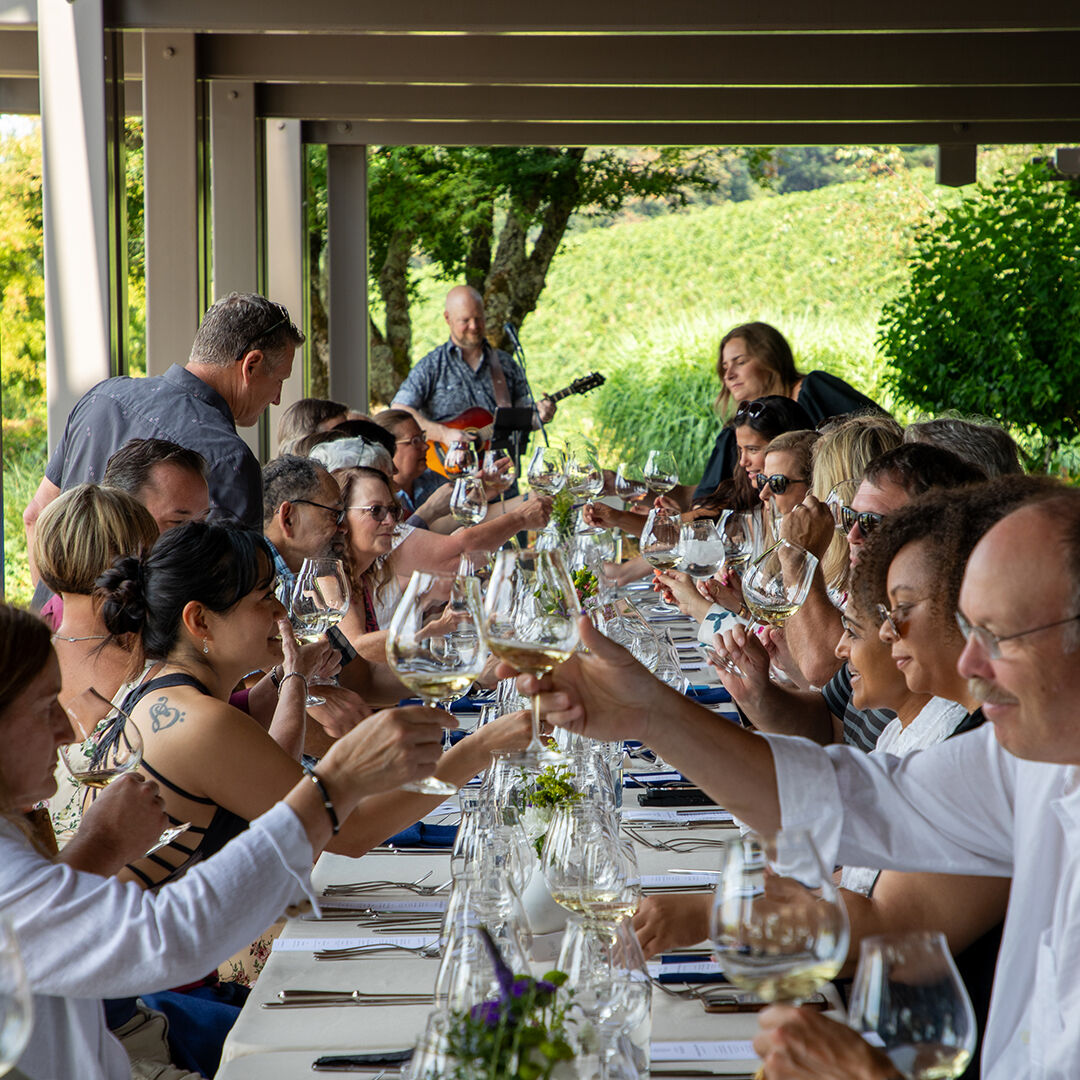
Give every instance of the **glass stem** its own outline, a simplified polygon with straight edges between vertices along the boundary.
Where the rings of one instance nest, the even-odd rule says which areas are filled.
[[[536,750],[543,749],[543,744],[540,738],[540,726],[541,722],[540,713],[540,707],[538,695],[533,695],[531,699],[532,727],[532,735],[529,750]]]

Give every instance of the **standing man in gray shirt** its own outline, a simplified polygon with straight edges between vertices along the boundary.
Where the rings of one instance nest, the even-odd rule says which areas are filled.
[[[81,482],[100,482],[110,455],[132,438],[161,438],[198,452],[206,461],[212,517],[225,517],[262,531],[262,492],[260,464],[236,430],[256,423],[266,405],[279,402],[283,382],[291,374],[294,352],[305,339],[283,306],[258,295],[232,293],[209,308],[196,334],[187,365],[173,365],[164,375],[146,378],[115,377],[97,384],[80,400],[70,414],[62,436],[46,467],[45,475],[24,514],[29,550],[33,548],[34,527],[41,511],[63,491]],[[36,567],[30,569],[36,582]]]

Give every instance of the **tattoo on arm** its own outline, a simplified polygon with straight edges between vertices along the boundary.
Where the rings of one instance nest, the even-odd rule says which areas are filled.
[[[177,723],[183,722],[186,717],[186,713],[175,707],[169,705],[167,696],[162,695],[149,709],[149,713],[152,723],[152,731],[157,732],[167,729]]]

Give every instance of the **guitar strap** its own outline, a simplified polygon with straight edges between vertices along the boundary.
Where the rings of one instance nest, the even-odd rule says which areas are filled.
[[[488,346],[490,350],[488,357],[492,379],[492,386],[497,408],[509,408],[512,404],[503,370],[494,347]]]

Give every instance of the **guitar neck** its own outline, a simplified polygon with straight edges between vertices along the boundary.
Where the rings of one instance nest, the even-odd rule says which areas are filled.
[[[555,402],[559,401],[575,392],[572,387],[568,386],[553,393],[545,395],[546,397]]]

